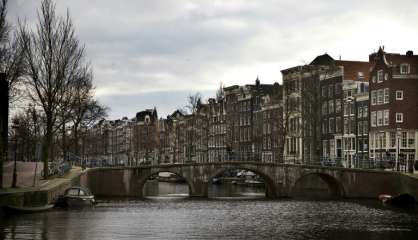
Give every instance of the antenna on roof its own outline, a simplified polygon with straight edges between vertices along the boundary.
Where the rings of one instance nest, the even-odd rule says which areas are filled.
[[[339,55],[339,60],[341,60],[341,55]]]

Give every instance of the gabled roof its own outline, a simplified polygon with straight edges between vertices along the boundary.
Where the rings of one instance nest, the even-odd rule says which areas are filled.
[[[309,65],[320,65],[333,66],[335,65],[335,61],[331,56],[326,53],[325,54],[317,56]]]
[[[143,122],[141,121],[145,121],[145,116],[149,115],[151,121],[158,120],[158,118],[156,108],[152,109],[147,109],[143,111],[138,112],[136,115],[136,121]]]

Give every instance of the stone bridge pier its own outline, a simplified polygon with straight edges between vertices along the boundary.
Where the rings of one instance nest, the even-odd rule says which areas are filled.
[[[249,170],[264,178],[267,198],[292,197],[318,187],[316,183],[321,183],[323,190],[335,197],[360,198],[375,198],[381,193],[394,194],[407,192],[413,195],[418,199],[418,190],[416,186],[418,180],[404,180],[400,173],[367,170],[338,168],[315,166],[292,165],[252,162],[221,162],[219,163],[210,163],[196,164],[198,163],[131,167],[107,168],[101,168],[89,169],[87,185],[95,195],[102,196],[137,197],[143,197],[143,189],[147,180],[161,172],[171,172],[185,179],[189,187],[189,196],[194,197],[208,197],[208,188],[213,178],[220,175],[228,170],[234,169]],[[405,183],[408,183],[408,187],[404,187]]]

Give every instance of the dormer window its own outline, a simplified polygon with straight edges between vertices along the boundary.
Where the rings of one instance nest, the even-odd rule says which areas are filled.
[[[403,74],[409,74],[410,72],[410,65],[406,63],[404,63],[400,65],[400,73]]]
[[[377,81],[378,83],[383,82],[384,76],[383,70],[378,70],[377,73]]]

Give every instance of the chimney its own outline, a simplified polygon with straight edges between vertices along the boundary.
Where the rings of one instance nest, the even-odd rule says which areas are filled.
[[[408,57],[413,56],[413,51],[412,50],[408,50],[406,53],[406,56],[410,56]]]

